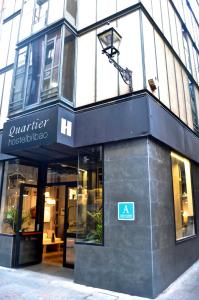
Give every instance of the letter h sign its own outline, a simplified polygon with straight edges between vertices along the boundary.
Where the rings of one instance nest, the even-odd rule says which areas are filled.
[[[70,137],[71,137],[72,133],[72,122],[67,120],[63,118],[61,118],[61,133]]]

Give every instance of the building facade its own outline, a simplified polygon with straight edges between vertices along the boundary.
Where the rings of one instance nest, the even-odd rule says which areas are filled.
[[[8,267],[21,267],[32,264],[45,263],[74,268],[74,280],[79,283],[145,297],[155,297],[199,258],[199,120],[199,35],[198,24],[199,6],[197,0],[108,0],[0,0],[0,142],[1,146],[0,161],[0,265]],[[122,37],[118,55],[112,61],[104,55],[97,35],[113,27]],[[126,84],[114,66],[122,66],[132,71],[132,87]]]

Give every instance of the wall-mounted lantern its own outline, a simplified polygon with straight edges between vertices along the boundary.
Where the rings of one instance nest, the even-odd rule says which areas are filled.
[[[109,29],[102,32],[97,35],[103,50],[102,51],[103,55],[105,53],[109,60],[119,72],[123,80],[129,87],[130,91],[133,91],[132,82],[132,71],[127,68],[125,69],[120,66],[113,58],[116,54],[117,56],[121,53],[119,53],[119,48],[122,37],[113,27]]]

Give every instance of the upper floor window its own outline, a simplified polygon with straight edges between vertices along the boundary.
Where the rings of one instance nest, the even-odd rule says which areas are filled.
[[[195,226],[194,215],[193,198],[192,191],[191,172],[191,168],[190,161],[172,152],[171,154],[172,168],[173,185],[174,201],[175,216],[176,234],[176,240],[178,241],[185,238],[195,235]]]
[[[58,85],[58,72],[60,60],[60,31],[57,31],[57,32],[50,34],[47,35],[47,39],[45,55],[44,69],[43,84],[43,92],[51,90],[51,93],[55,93],[57,91]],[[46,95],[46,93],[43,94]]]
[[[52,99],[56,97],[62,97],[71,102],[73,101],[74,63],[75,47],[75,38],[71,32],[64,27],[63,30],[59,29],[47,34],[44,36],[34,40],[22,48],[18,51],[13,83],[13,89],[10,104],[10,112],[16,111],[26,106],[37,104],[41,101],[45,101],[50,98]]]
[[[37,0],[35,5],[33,21],[33,31],[35,32],[41,29],[46,25],[47,25],[47,19],[48,11],[49,1],[47,0]]]
[[[189,45],[188,40],[187,33],[184,29],[183,31],[183,42],[185,57],[186,62],[186,66],[190,73],[192,72],[191,63],[190,53],[189,49]]]

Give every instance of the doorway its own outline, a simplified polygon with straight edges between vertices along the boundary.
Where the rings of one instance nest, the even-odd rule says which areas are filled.
[[[20,192],[18,210],[18,218],[16,226],[16,244],[15,255],[13,263],[15,267],[25,266],[28,265],[40,263],[41,261],[42,236],[41,225],[39,222],[37,213],[38,209],[37,186],[29,184],[20,184]]]
[[[77,232],[76,226],[77,214],[77,182],[70,182],[64,183],[52,183],[47,185],[45,189],[44,221],[43,224],[43,245],[42,262],[51,265],[71,267],[72,268],[74,267],[75,259],[75,250],[74,246]]]

